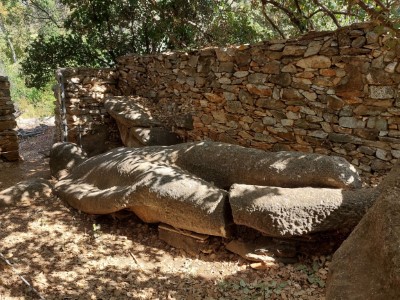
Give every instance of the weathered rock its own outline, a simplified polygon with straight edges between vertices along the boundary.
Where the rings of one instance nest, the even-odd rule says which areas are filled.
[[[310,68],[314,69],[325,68],[329,68],[331,65],[331,61],[328,57],[324,56],[311,56],[306,58],[305,58],[298,61],[296,65],[302,68]]]
[[[112,97],[105,101],[104,105],[110,115],[119,123],[128,127],[146,127],[159,126],[161,125],[159,121],[155,120],[149,111],[146,111],[146,108],[137,103],[133,102],[137,99],[132,98],[128,101],[120,97]]]
[[[400,205],[398,200],[400,191],[400,165],[396,164],[390,173],[379,186],[381,193],[374,204],[347,239],[336,252],[330,265],[330,274],[327,284],[327,299],[331,300],[338,299],[400,299],[400,254],[399,250],[400,242]]]
[[[377,190],[369,189],[347,190],[319,188],[298,188],[294,189],[248,185],[235,184],[230,188],[229,199],[235,224],[244,225],[255,229],[269,236],[282,237],[291,237],[327,231],[335,231],[350,232],[357,224],[372,205],[378,194]]]
[[[384,99],[393,98],[395,93],[394,89],[390,86],[371,86],[370,89],[370,94],[371,98],[376,99]]]
[[[170,161],[184,169],[208,181],[212,181],[217,187],[228,188],[235,183],[289,187],[303,187],[307,186],[343,188],[356,188],[361,186],[361,180],[354,167],[344,159],[339,157],[293,152],[270,152],[233,145],[211,142],[200,142],[169,146],[170,151],[176,154],[175,158]]]
[[[133,102],[139,100],[131,98],[129,102],[119,97],[113,97],[105,100],[105,106],[108,112],[116,119],[121,138],[124,145],[130,147],[137,147],[159,145],[172,145],[180,142],[179,136],[169,131],[160,125],[161,123],[154,119],[151,114],[140,105]],[[185,123],[185,120],[180,120],[177,115],[175,122],[178,126],[179,123]]]
[[[60,179],[68,175],[71,170],[84,161],[87,157],[86,153],[79,147],[75,144],[71,143],[57,143],[52,146],[50,153],[51,158],[49,163],[50,165],[50,171],[52,176],[58,179]]]
[[[172,164],[165,164],[172,157],[164,156],[166,152],[173,157],[174,153],[169,149],[161,147],[146,147],[144,148],[118,148],[104,154],[90,158],[75,167],[68,176],[63,178],[56,184],[55,189],[58,196],[75,208],[86,213],[97,214],[106,214],[125,209],[131,210],[145,222],[154,223],[162,222],[176,227],[200,233],[222,236],[228,236],[230,217],[226,209],[226,192]],[[65,148],[70,144],[63,144]],[[183,149],[189,150],[184,145]]]
[[[140,147],[145,146],[166,145],[171,145],[176,144],[182,142],[177,135],[172,133],[161,127],[146,128],[134,127],[135,128],[130,128],[129,132],[129,136],[123,140],[124,144],[128,147]]]

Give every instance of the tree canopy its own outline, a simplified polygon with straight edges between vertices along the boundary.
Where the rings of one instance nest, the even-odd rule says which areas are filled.
[[[6,50],[8,60],[21,63],[27,86],[41,88],[53,77],[54,70],[58,67],[90,66],[95,67],[114,65],[118,56],[130,53],[144,54],[161,52],[167,50],[186,50],[211,45],[222,45],[255,42],[272,38],[287,38],[314,30],[331,30],[353,23],[374,20],[396,31],[399,27],[400,5],[398,0],[203,0],[0,0],[0,28],[2,40],[1,47]]]

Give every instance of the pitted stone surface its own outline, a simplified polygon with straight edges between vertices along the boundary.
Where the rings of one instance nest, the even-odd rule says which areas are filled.
[[[230,188],[229,199],[235,224],[244,225],[256,229],[269,236],[282,237],[289,237],[305,235],[327,231],[339,231],[348,233],[355,227],[374,202],[378,194],[378,190],[370,189],[344,190],[340,189],[316,188],[305,187],[292,189],[288,188],[258,186],[250,185],[235,184]]]

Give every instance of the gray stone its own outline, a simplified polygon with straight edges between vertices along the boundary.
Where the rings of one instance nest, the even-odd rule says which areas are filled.
[[[362,121],[364,120],[353,117],[342,117],[340,118],[339,119],[339,125],[346,128],[364,128],[365,126],[365,121]]]
[[[254,100],[251,94],[246,91],[242,89],[239,92],[239,100],[244,104],[248,105],[252,105],[254,104]]]
[[[276,119],[273,117],[267,117],[269,116],[263,118],[263,124],[268,126],[272,126],[276,124]]]
[[[245,112],[240,101],[227,101],[226,104],[226,110],[229,112],[233,113],[237,113],[244,114]]]
[[[376,157],[382,160],[387,161],[391,159],[390,153],[389,153],[386,151],[382,149],[377,149],[376,152]]]
[[[164,128],[160,127],[146,128],[142,128],[136,127],[130,129],[130,138],[135,140],[139,142],[143,146],[169,145],[177,144],[181,142],[180,138],[175,134],[170,132]],[[123,143],[130,148],[129,141]]]
[[[370,32],[367,32],[366,36],[367,42],[368,44],[372,44],[378,42],[379,35],[373,31],[368,31]]]
[[[400,240],[400,205],[399,201],[400,179],[400,164],[396,163],[389,175],[383,181],[378,188],[381,192],[375,203],[369,210],[354,230],[341,246],[335,253],[329,268],[331,273],[328,279],[326,293],[328,299],[400,299],[400,254],[399,250]]]
[[[154,119],[150,112],[146,110],[143,106],[139,104],[140,100],[140,97],[132,97],[128,99],[124,97],[113,97],[106,99],[104,105],[110,115],[119,123],[129,127],[137,126],[142,127],[161,126],[160,122]]]
[[[308,46],[308,47],[304,55],[304,57],[307,57],[315,55],[319,52],[322,46],[322,42],[320,41],[312,41]]]
[[[344,143],[348,143],[361,144],[361,139],[348,134],[330,133],[329,132],[328,139],[334,142]]]
[[[384,99],[393,98],[395,94],[395,90],[390,86],[370,86],[370,97],[374,99]]]
[[[364,146],[360,146],[358,149],[359,152],[369,155],[374,155],[376,151],[376,149],[370,147]]]
[[[367,127],[372,129],[376,129],[382,131],[386,131],[388,128],[388,123],[386,119],[377,117],[372,117],[368,119],[367,123]]]
[[[325,132],[320,130],[316,130],[318,131],[312,131],[308,134],[309,136],[318,138],[323,139],[327,138],[328,134],[328,133]]]
[[[238,78],[242,78],[247,76],[249,73],[248,71],[238,71],[233,74],[233,75]]]
[[[53,177],[60,179],[68,175],[72,169],[81,163],[86,160],[87,156],[85,152],[79,147],[75,144],[71,143],[56,143],[51,147],[50,155],[51,159],[49,163],[50,168],[50,172]]]
[[[253,73],[248,76],[248,82],[250,83],[257,84],[261,84],[265,82],[268,76],[268,75],[261,73]]]
[[[364,36],[361,36],[357,37],[357,38],[353,40],[351,46],[355,48],[360,48],[365,45],[366,42],[366,38]]]
[[[378,191],[371,189],[348,190],[304,187],[293,189],[274,187],[234,184],[229,191],[229,201],[231,206],[234,223],[253,228],[268,236],[281,237],[288,237],[306,235],[319,232],[330,231],[349,232],[354,228],[377,197]]]
[[[284,49],[283,50],[283,55],[288,56],[302,56],[305,52],[307,48],[308,47],[303,46],[293,45],[286,45]]]

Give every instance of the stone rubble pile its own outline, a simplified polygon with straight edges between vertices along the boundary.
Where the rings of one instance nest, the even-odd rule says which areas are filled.
[[[10,85],[7,77],[0,76],[0,160],[11,161],[15,161],[19,160],[19,149],[16,128],[17,125],[13,114],[15,111],[13,103],[11,100],[10,91]]]

